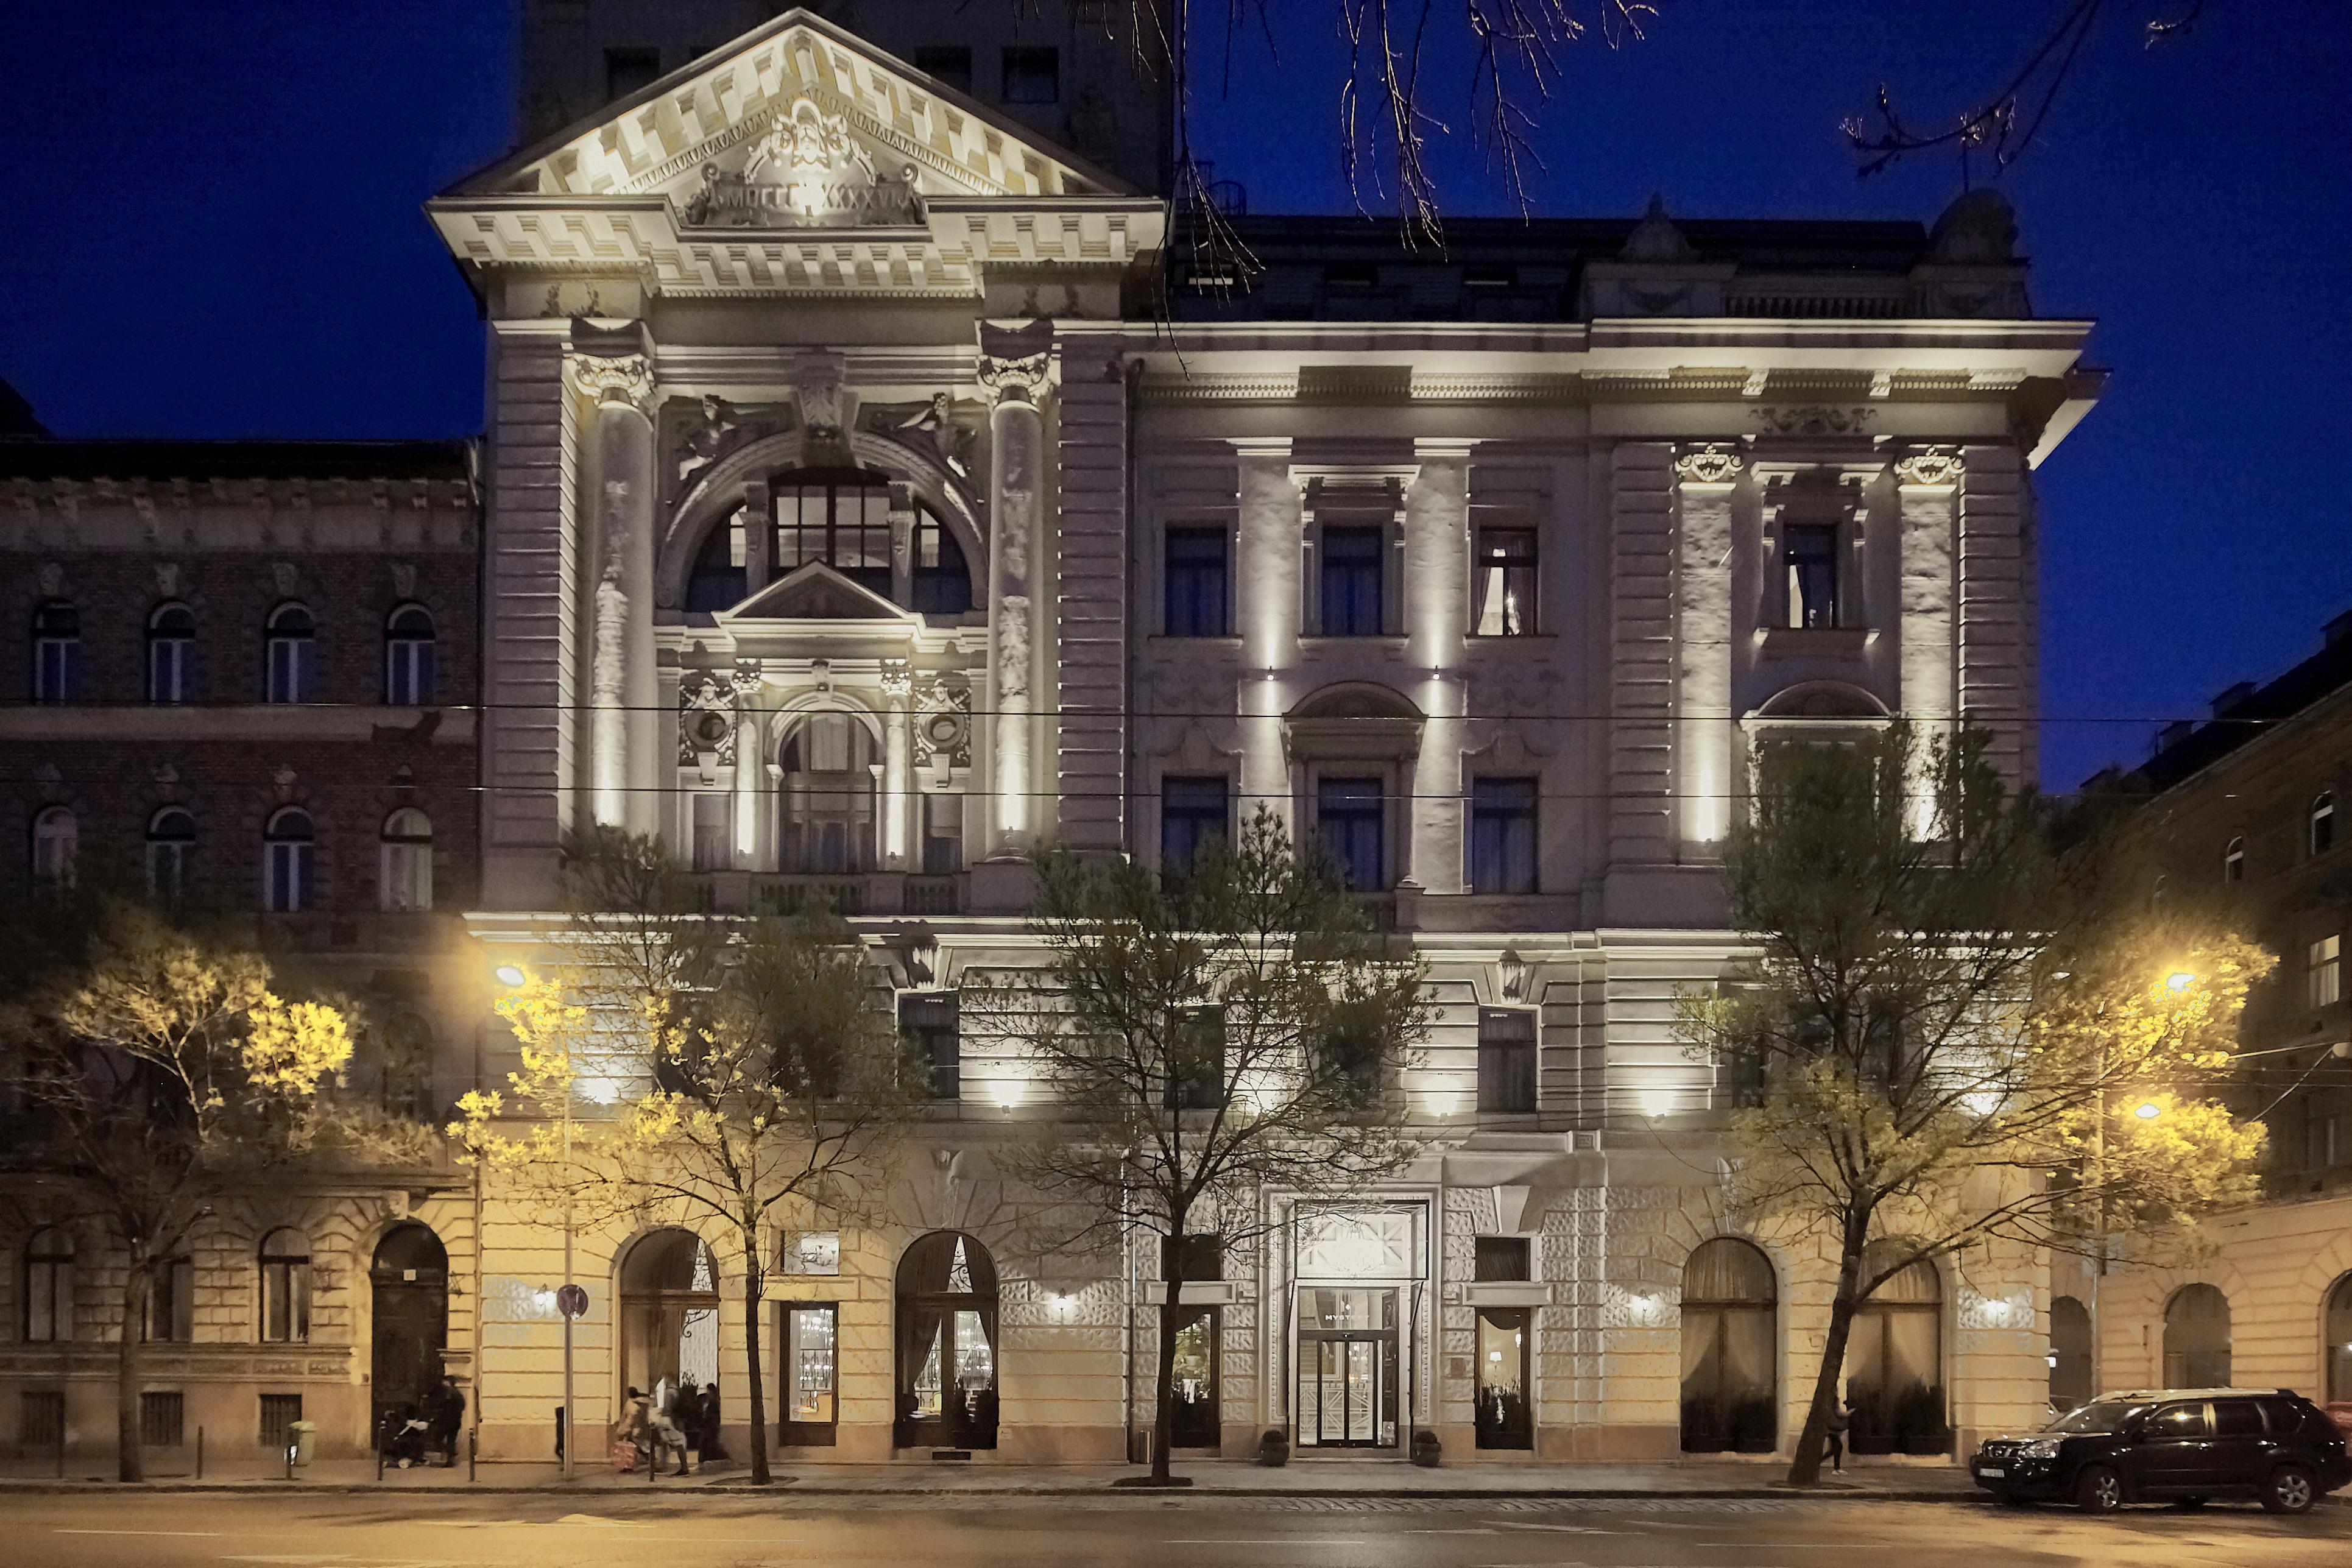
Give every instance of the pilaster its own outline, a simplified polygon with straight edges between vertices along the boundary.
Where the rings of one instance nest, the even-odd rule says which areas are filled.
[[[641,323],[606,330],[575,321],[565,371],[573,393],[593,401],[589,444],[592,506],[583,509],[593,521],[590,600],[591,813],[595,823],[647,834],[656,830],[664,748],[652,627],[655,479],[654,384],[649,341]]]
[[[1685,863],[1716,859],[1728,826],[1735,742],[1731,700],[1733,505],[1744,458],[1711,444],[1679,455],[1674,461],[1676,510],[1675,594],[1676,630],[1675,756],[1679,857]]]
[[[989,604],[990,628],[989,858],[1021,858],[1035,846],[1040,816],[1034,771],[1039,608],[1036,591],[1049,465],[1042,400],[1047,394],[1055,337],[1052,321],[1042,319],[1013,329],[981,323],[978,379],[992,397],[991,531]]]

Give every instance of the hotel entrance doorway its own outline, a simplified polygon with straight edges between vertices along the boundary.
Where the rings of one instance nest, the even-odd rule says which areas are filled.
[[[1397,1290],[1393,1288],[1302,1287],[1299,1294],[1296,1445],[1304,1449],[1395,1449],[1400,1442],[1398,1416],[1400,1375]]]

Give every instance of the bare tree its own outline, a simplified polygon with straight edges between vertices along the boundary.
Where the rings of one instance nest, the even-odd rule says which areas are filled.
[[[2262,1131],[2233,1117],[2218,1089],[2248,987],[2270,970],[2270,956],[2191,912],[2116,897],[2105,879],[2068,878],[2049,853],[2039,804],[2011,794],[1987,762],[1980,730],[1924,747],[1901,724],[1848,747],[1780,745],[1759,761],[1752,820],[1737,826],[1726,850],[1734,922],[1757,952],[1730,984],[1679,997],[1678,1027],[1694,1052],[1750,1085],[1727,1128],[1731,1198],[1744,1215],[1822,1244],[1839,1262],[1821,1362],[1789,1477],[1795,1485],[1815,1481],[1854,1318],[1873,1294],[1916,1265],[1992,1242],[2029,1251],[2090,1251],[2108,1232],[2179,1233],[2207,1210],[2252,1196]],[[1925,1386],[1886,1392],[1935,1408],[1918,1418],[1941,1424],[1941,1402]]]
[[[967,1026],[1027,1056],[1052,1098],[1055,1116],[1003,1157],[1007,1172],[1083,1218],[1065,1240],[1150,1237],[1156,1244],[1160,1286],[1150,1476],[1168,1482],[1172,1436],[1172,1370],[1189,1238],[1208,1234],[1224,1247],[1247,1247],[1277,1222],[1267,1194],[1291,1194],[1305,1206],[1354,1194],[1413,1157],[1398,1078],[1427,1032],[1421,963],[1370,931],[1359,906],[1320,859],[1298,858],[1279,822],[1262,809],[1233,847],[1214,840],[1186,868],[1169,871],[1057,856],[1045,858],[1036,922],[1048,962],[964,990]]]
[[[786,1215],[853,1206],[850,1194],[872,1180],[925,1099],[929,1079],[904,1047],[857,933],[821,907],[787,917],[730,921],[700,915],[692,881],[655,840],[599,828],[570,845],[565,869],[571,920],[556,943],[558,962],[499,1005],[521,1046],[522,1069],[510,1077],[518,1106],[538,1122],[518,1137],[500,1129],[505,1096],[469,1094],[451,1131],[521,1194],[597,1219],[645,1214],[704,1218],[724,1227],[741,1256],[751,1480],[770,1483],[761,1330],[768,1249]],[[619,1102],[567,1139],[557,1128],[584,1077],[604,1086],[596,1098]]]

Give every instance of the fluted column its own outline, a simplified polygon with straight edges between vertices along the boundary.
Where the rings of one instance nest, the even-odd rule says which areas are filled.
[[[979,381],[994,400],[991,417],[990,678],[991,744],[989,752],[990,858],[1013,858],[1030,852],[1042,815],[1035,796],[1036,658],[1039,638],[1038,568],[1043,556],[1047,454],[1043,409],[1050,372],[1053,324],[1042,319],[1015,329],[980,325]]]
[[[885,708],[881,853],[884,870],[919,869],[911,865],[909,853],[911,773],[910,673],[906,660],[884,660],[880,681]]]
[[[1956,636],[1958,539],[1955,503],[1963,471],[1962,458],[1952,448],[1928,447],[1907,453],[1894,464],[1900,503],[1900,710],[1911,722],[1923,752],[1914,790],[1914,829],[1924,837],[1933,830],[1934,803],[1925,768],[1925,746],[1951,736],[1958,718]]]
[[[589,799],[595,823],[652,833],[658,820],[661,712],[652,638],[655,445],[652,417],[655,384],[642,326],[604,331],[580,323],[565,365],[574,391],[595,401],[588,448],[592,506],[581,509],[594,520],[593,542],[587,553],[591,584]]]
[[[1682,859],[1703,859],[1718,853],[1728,827],[1734,752],[1730,697],[1732,505],[1742,458],[1711,445],[1676,457],[1677,547],[1675,784],[1678,794],[1678,837]]]
[[[1303,495],[1291,472],[1291,437],[1231,437],[1237,468],[1234,600],[1243,648],[1241,688],[1237,695],[1242,754],[1234,826],[1244,829],[1260,806],[1266,807],[1295,837],[1297,831],[1284,734],[1284,716],[1299,697],[1291,672],[1297,662],[1302,598]],[[1191,706],[1212,712],[1225,700],[1223,692],[1205,692]]]

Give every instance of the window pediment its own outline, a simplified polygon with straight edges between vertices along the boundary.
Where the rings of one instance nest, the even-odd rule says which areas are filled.
[[[721,624],[754,620],[887,621],[903,624],[916,619],[885,597],[855,582],[823,563],[810,563],[800,567],[734,609],[717,613]]]

